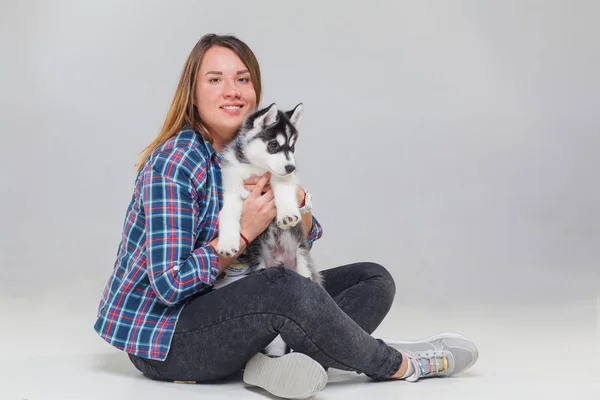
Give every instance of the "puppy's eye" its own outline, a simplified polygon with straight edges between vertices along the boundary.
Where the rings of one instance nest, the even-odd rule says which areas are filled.
[[[268,148],[271,150],[277,150],[279,146],[279,143],[276,141],[270,141],[268,144]]]

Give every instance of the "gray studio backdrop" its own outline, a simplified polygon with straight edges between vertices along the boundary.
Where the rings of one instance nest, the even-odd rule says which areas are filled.
[[[90,330],[97,302],[114,261],[126,207],[131,196],[137,155],[154,137],[163,121],[187,53],[205,32],[234,33],[247,42],[258,55],[264,78],[264,105],[275,101],[285,108],[304,102],[305,117],[298,147],[299,172],[302,183],[314,194],[314,212],[325,228],[313,251],[321,269],[361,260],[377,261],[390,269],[400,288],[397,302],[404,304],[549,303],[595,299],[599,289],[600,223],[599,149],[600,53],[597,1],[309,1],[293,2],[271,1],[2,1],[0,6],[0,78],[1,186],[0,289],[4,298],[28,301],[66,296],[63,304],[86,302]]]

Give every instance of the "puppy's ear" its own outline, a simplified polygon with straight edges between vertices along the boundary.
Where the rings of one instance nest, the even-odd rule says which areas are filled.
[[[303,103],[299,103],[293,110],[287,112],[286,114],[294,127],[298,128],[298,125],[301,120],[303,116],[303,109],[304,111]]]
[[[255,118],[254,123],[254,128],[263,128],[270,125],[274,124],[277,120],[278,110],[274,102],[271,105],[264,109],[259,113],[260,115]]]

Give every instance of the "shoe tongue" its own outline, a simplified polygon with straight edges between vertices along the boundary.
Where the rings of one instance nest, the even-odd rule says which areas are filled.
[[[404,379],[408,380],[406,381],[411,381],[413,382],[418,380],[422,375],[422,369],[418,359],[410,358],[409,359],[410,362],[414,368],[414,373]]]

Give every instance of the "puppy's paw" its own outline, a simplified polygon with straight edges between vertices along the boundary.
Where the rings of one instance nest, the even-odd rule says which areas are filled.
[[[278,214],[277,219],[277,225],[282,229],[288,229],[297,225],[301,220],[301,216],[298,210],[289,211]]]
[[[216,248],[217,253],[224,257],[233,257],[239,250],[239,245],[240,247],[238,236],[228,235],[220,235]]]

